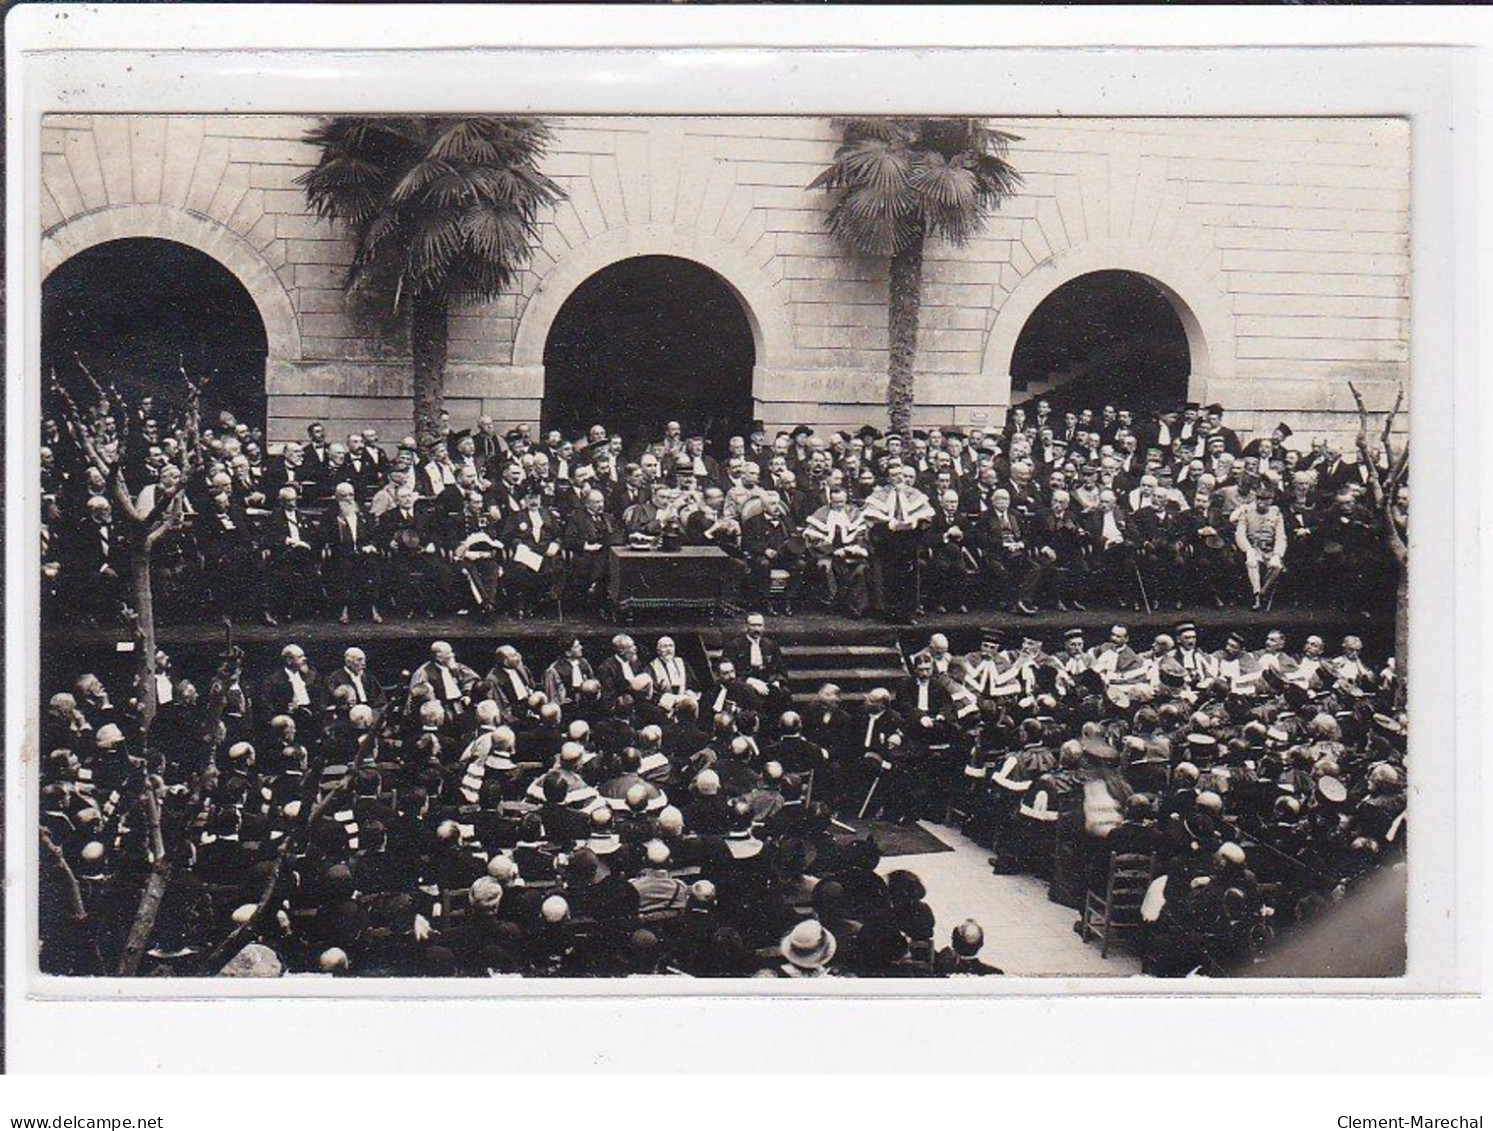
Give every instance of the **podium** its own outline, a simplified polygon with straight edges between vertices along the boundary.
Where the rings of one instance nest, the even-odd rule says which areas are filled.
[[[722,550],[714,546],[683,547],[675,551],[642,550],[614,546],[610,550],[609,598],[618,618],[632,624],[639,611],[677,610],[715,618],[722,610],[732,558]]]

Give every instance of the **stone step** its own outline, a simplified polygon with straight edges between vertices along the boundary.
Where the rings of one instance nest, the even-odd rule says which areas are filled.
[[[903,666],[901,655],[895,648],[876,646],[843,646],[794,651],[784,650],[787,666],[793,670],[817,670],[829,667],[844,667],[847,663],[867,667],[883,667],[899,669]]]
[[[817,703],[818,699],[816,692],[793,692],[792,701],[801,710]],[[857,704],[865,700],[865,692],[843,689],[840,696],[842,703]]]
[[[839,684],[854,683],[883,683],[897,678],[902,674],[900,667],[845,667],[809,671],[793,670],[789,671],[789,679],[791,683],[813,682],[817,684],[832,682]]]

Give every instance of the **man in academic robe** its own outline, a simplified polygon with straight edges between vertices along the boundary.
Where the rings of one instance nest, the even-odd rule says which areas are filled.
[[[480,681],[478,674],[474,669],[458,661],[450,644],[444,641],[437,641],[431,645],[431,658],[415,670],[411,677],[410,690],[411,705],[425,698],[440,704],[444,710],[448,728],[454,733],[460,730],[470,713]],[[407,715],[414,715],[413,711],[407,710]]]
[[[889,471],[889,484],[873,491],[866,503],[862,516],[868,527],[871,550],[872,603],[882,617],[894,623],[911,624],[919,604],[919,554],[922,532],[933,519],[933,508],[927,497],[912,485],[916,472],[910,467],[896,466]]]
[[[648,664],[647,671],[659,696],[668,695],[676,700],[683,697],[698,697],[701,690],[696,683],[687,663],[677,652],[673,637],[663,636],[657,641],[655,658]]]
[[[805,521],[804,538],[821,576],[828,599],[834,608],[856,620],[863,617],[871,605],[867,578],[869,567],[868,529],[860,514],[849,505],[848,494],[843,486],[830,487],[828,504],[815,510]]]
[[[565,652],[548,666],[543,677],[544,690],[549,701],[564,706],[578,697],[584,684],[595,678],[595,674],[584,653],[584,644],[578,636],[568,642]]]
[[[534,680],[518,650],[509,644],[496,648],[495,663],[488,673],[484,681],[488,697],[492,698],[502,706],[508,718],[512,719],[527,714],[529,697],[537,691],[542,691],[542,685]]]
[[[557,601],[564,581],[564,567],[562,553],[562,530],[558,514],[543,505],[541,491],[536,485],[526,484],[521,493],[522,510],[508,515],[501,531],[502,540],[509,553],[508,589],[519,620],[532,616],[539,605]]]

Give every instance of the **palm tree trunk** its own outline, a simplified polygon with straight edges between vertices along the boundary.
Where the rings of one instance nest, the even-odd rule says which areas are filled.
[[[910,431],[914,392],[914,378],[920,310],[924,241],[920,238],[912,242],[908,247],[893,254],[890,261],[888,309],[889,344],[887,402],[890,432],[907,435]]]
[[[443,296],[423,294],[416,297],[412,304],[411,339],[413,363],[414,423],[417,440],[436,434],[438,417],[443,408],[449,327],[449,303]]]

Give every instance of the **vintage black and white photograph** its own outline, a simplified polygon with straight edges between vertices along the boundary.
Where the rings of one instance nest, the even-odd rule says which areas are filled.
[[[1103,979],[1393,978],[1406,973],[1411,129],[1399,118],[51,114],[41,124],[41,675],[36,779],[40,973],[62,979],[617,979],[861,979]]]

